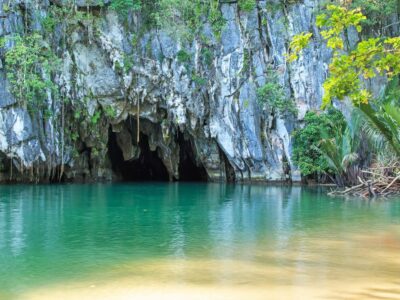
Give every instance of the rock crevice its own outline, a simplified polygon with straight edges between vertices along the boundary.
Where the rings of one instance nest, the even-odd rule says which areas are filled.
[[[160,30],[149,30],[139,35],[140,18],[131,14],[124,20],[107,7],[95,7],[87,0],[80,0],[75,3],[81,9],[93,10],[91,19],[82,20],[69,27],[55,26],[53,31],[44,35],[62,60],[62,66],[54,79],[64,100],[64,105],[50,99],[52,114],[47,120],[40,114],[32,115],[16,101],[9,91],[5,70],[0,71],[0,180],[9,180],[11,164],[15,169],[13,180],[27,181],[31,178],[57,179],[61,172],[62,178],[72,181],[123,180],[204,180],[227,181],[298,181],[301,177],[291,161],[291,131],[300,125],[306,111],[320,107],[323,83],[330,54],[320,41],[315,41],[299,60],[290,66],[286,64],[285,54],[292,35],[314,28],[314,8],[319,5],[319,0],[308,0],[282,5],[276,0],[272,10],[270,1],[257,1],[257,6],[252,12],[241,12],[236,1],[224,1],[219,7],[226,22],[219,40],[213,36],[210,26],[205,25],[203,35],[208,41],[198,39],[182,44]],[[49,15],[51,5],[64,6],[64,1],[31,0],[25,7],[14,4],[1,20],[0,36],[9,36],[18,32],[25,27],[23,17],[29,17],[30,29],[44,30],[40,19]],[[287,101],[294,101],[298,111],[297,117],[281,114],[259,105],[256,90],[269,82],[271,70],[275,73],[286,94]],[[5,1],[0,0],[0,8],[4,9]],[[133,37],[137,38],[135,45],[131,43]]]

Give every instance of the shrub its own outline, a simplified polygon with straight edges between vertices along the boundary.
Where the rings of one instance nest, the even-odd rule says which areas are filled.
[[[257,99],[259,104],[264,108],[269,109],[281,115],[288,113],[295,115],[297,114],[297,108],[293,100],[288,98],[285,93],[284,89],[278,81],[277,77],[271,70],[267,77],[267,83],[261,87],[257,89]]]
[[[304,119],[305,123],[304,128],[296,130],[293,134],[293,161],[299,168],[303,176],[314,176],[323,173],[329,173],[330,171],[329,164],[318,148],[321,140],[324,139],[334,138],[338,127],[342,128],[346,126],[345,120],[341,112],[335,109],[331,109],[324,113],[320,113],[313,111],[308,111]]]

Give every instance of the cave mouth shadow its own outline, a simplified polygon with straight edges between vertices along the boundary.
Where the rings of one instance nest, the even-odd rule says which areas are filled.
[[[179,132],[178,134],[177,141],[179,145],[180,150],[179,155],[180,159],[179,168],[179,181],[188,182],[204,182],[208,181],[208,175],[206,170],[202,164],[196,162],[196,158],[191,141],[184,138],[183,134]]]
[[[123,157],[123,153],[117,142],[117,135],[110,130],[108,146],[108,153],[111,163],[113,172],[116,174],[120,181],[128,182],[137,181],[169,181],[169,174],[160,157],[158,156],[157,151],[151,151],[150,149],[147,135],[140,133],[140,143],[139,141],[140,154],[138,159],[134,160],[125,161]]]
[[[140,133],[140,140],[138,145],[140,149],[140,153],[139,158],[127,161],[124,160],[123,153],[117,141],[117,134],[110,128],[109,132],[108,149],[108,155],[111,163],[112,169],[118,181],[126,182],[145,181],[157,181],[161,182],[170,181],[193,182],[205,182],[209,179],[205,168],[200,164],[196,163],[196,157],[190,140],[186,140],[181,132],[177,136],[177,142],[179,146],[179,164],[178,169],[179,175],[179,179],[173,178],[169,173],[162,160],[159,156],[158,151],[151,151],[149,144],[149,137],[143,133]]]

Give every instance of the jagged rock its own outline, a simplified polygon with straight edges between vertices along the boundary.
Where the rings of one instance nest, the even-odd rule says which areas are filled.
[[[55,111],[42,132],[36,118],[34,122],[26,110],[17,103],[8,91],[4,73],[0,70],[0,163],[10,158],[20,161],[28,167],[36,163],[59,170],[64,165],[64,176],[70,180],[98,180],[111,179],[114,170],[110,156],[110,132],[114,132],[123,160],[129,162],[145,158],[141,154],[140,135],[146,136],[151,155],[158,155],[167,170],[170,179],[179,179],[183,148],[191,153],[193,164],[204,169],[211,180],[264,181],[300,180],[299,173],[291,161],[291,131],[301,123],[306,111],[320,107],[323,90],[321,85],[326,76],[330,52],[317,38],[298,61],[289,66],[285,62],[286,48],[291,37],[298,33],[312,29],[317,35],[314,10],[320,0],[306,0],[269,10],[267,1],[258,1],[257,9],[247,13],[239,12],[236,1],[222,3],[221,10],[226,23],[219,42],[214,36],[208,23],[203,30],[210,42],[206,46],[195,40],[192,44],[180,44],[165,32],[149,30],[141,36],[134,48],[131,44],[132,35],[137,34],[138,19],[132,18],[124,24],[114,12],[105,7],[96,11],[95,22],[86,28],[81,23],[65,39],[66,45],[56,45],[59,56],[64,60],[56,81],[64,98],[70,99],[74,109],[63,113],[63,105],[48,102]],[[294,99],[299,111],[298,118],[275,114],[261,108],[257,102],[257,89],[269,80],[268,73],[272,65],[289,98]],[[15,32],[24,25],[19,6],[15,5],[13,9],[0,23],[0,36]],[[28,10],[40,10],[30,14],[31,24],[38,24],[38,17],[46,14],[50,4],[46,1],[35,0],[38,5],[25,5]],[[76,6],[96,9],[98,1],[78,0]],[[184,63],[177,58],[179,51],[187,51],[190,62]],[[77,126],[67,122],[87,116],[87,121],[77,121]],[[54,5],[65,5],[64,0],[50,0]],[[70,128],[66,138],[59,129]],[[208,51],[209,59],[205,63],[204,50]],[[80,136],[73,141],[70,137],[75,134]],[[57,37],[62,31],[57,27]],[[0,0],[0,8],[6,2]]]

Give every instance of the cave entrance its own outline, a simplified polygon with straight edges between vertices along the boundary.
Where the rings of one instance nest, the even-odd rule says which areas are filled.
[[[178,133],[177,143],[178,142],[180,149],[179,177],[180,181],[207,181],[208,177],[207,173],[204,167],[196,162],[196,159],[190,139],[186,140],[182,133]]]
[[[123,153],[118,144],[117,139],[117,134],[110,129],[108,147],[109,151],[108,152],[114,173],[118,176],[121,181],[169,181],[169,174],[161,159],[158,155],[157,151],[151,151],[150,149],[147,135],[140,133],[140,140],[139,144],[140,152],[139,158],[133,160],[125,161],[123,157]]]

